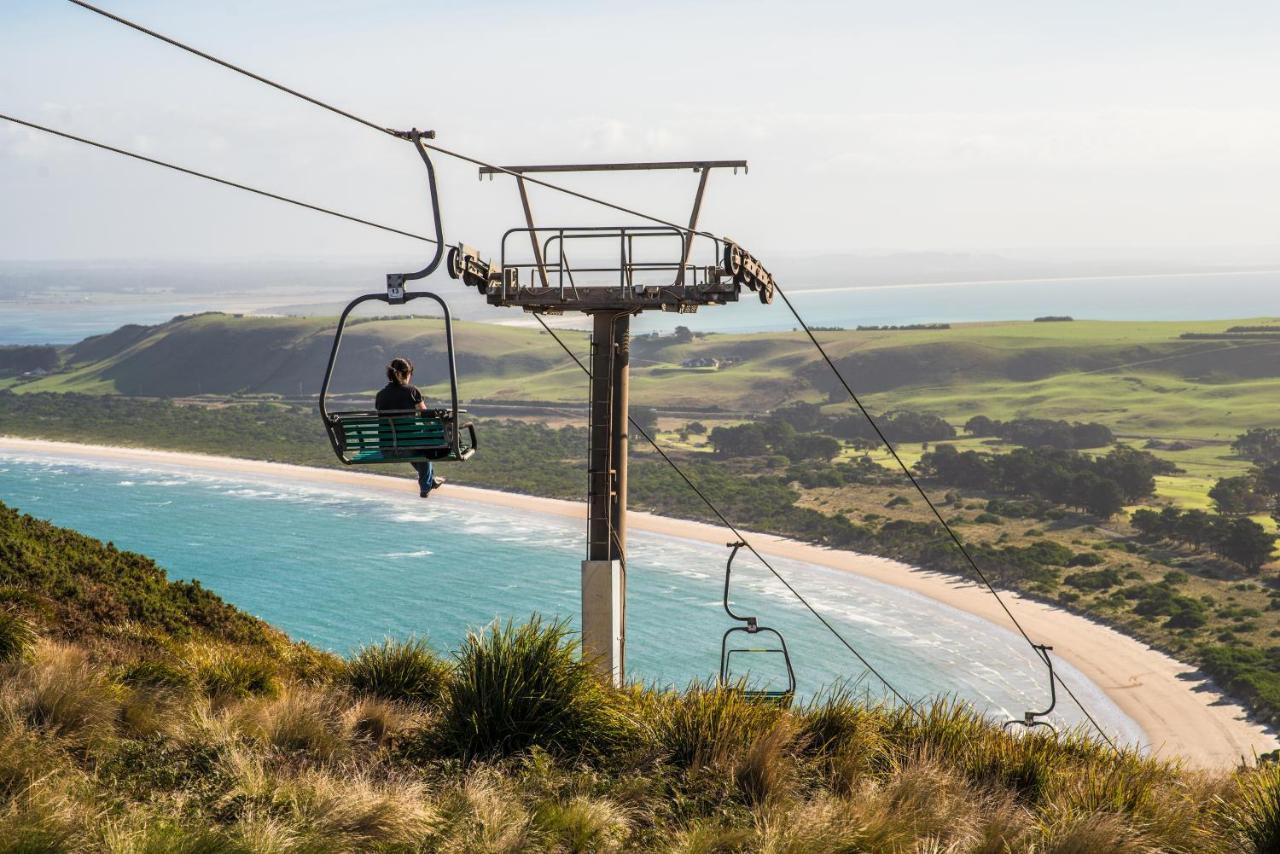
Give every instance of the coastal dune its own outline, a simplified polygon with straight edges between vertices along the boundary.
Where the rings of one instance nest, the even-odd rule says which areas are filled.
[[[1207,768],[1226,768],[1280,745],[1273,731],[1249,721],[1242,707],[1225,701],[1213,685],[1193,668],[1097,622],[1011,593],[1001,594],[1033,639],[1055,645],[1054,654],[1063,658],[1108,695],[1146,733],[1150,750],[1156,755]],[[338,486],[404,494],[417,489],[410,480],[350,470],[332,470],[193,454],[0,437],[0,450],[121,464],[177,466],[190,471],[269,478],[297,483]],[[911,591],[1007,628],[1014,628],[996,600],[981,586],[887,559],[815,546],[764,534],[746,534],[761,554],[797,560],[858,575]],[[543,513],[578,519],[586,518],[584,504],[452,485],[447,488],[452,498],[527,512]],[[630,529],[723,545],[728,535],[722,527],[632,511],[628,518]]]

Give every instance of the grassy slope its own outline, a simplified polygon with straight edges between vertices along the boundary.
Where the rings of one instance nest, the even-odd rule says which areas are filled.
[[[1078,321],[1069,323],[964,324],[940,331],[818,333],[829,351],[874,409],[908,408],[932,411],[959,422],[979,413],[998,418],[1025,414],[1101,421],[1121,434],[1225,441],[1247,427],[1268,422],[1280,393],[1280,342],[1179,340],[1183,332],[1215,332],[1241,321],[1147,323]],[[21,390],[140,394],[160,396],[248,393],[315,394],[328,352],[331,323],[322,319],[240,318],[213,314],[176,321],[141,333],[131,328],[69,349],[69,370],[15,387]],[[637,404],[750,411],[797,399],[823,402],[836,388],[812,347],[799,332],[710,336],[679,344],[671,338],[637,340],[633,346],[632,397]],[[471,399],[583,401],[584,381],[550,337],[536,330],[459,322],[456,333],[463,396]],[[378,384],[380,367],[395,353],[406,353],[419,364],[419,383],[437,394],[444,390],[438,322],[419,320],[370,321],[351,326],[338,364],[337,389],[365,392]],[[691,357],[735,358],[738,364],[719,371],[682,369],[679,363]],[[573,349],[585,353],[585,336],[565,333]]]
[[[0,554],[23,561],[7,579],[9,608],[0,613],[0,690],[0,849],[7,851],[781,851],[1272,851],[1280,840],[1280,773],[1275,766],[1225,773],[1191,773],[1129,753],[1118,755],[1078,734],[1013,736],[962,708],[939,702],[915,716],[837,696],[805,710],[747,701],[734,690],[614,691],[597,683],[560,628],[534,625],[476,635],[449,661],[416,644],[381,644],[345,663],[277,638],[228,641],[222,632],[200,629],[184,586],[168,584],[154,564],[66,530],[36,522],[0,505]],[[71,633],[36,605],[58,579],[91,579],[102,597],[164,604],[160,612],[132,611],[129,621],[88,609],[89,621]],[[42,639],[14,632],[13,605],[40,624]],[[242,627],[266,628],[219,603],[223,618]],[[190,617],[166,622],[161,612]]]

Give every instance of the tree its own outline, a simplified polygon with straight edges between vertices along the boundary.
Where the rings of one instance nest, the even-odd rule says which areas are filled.
[[[1261,525],[1247,518],[1237,518],[1228,520],[1223,519],[1214,532],[1214,550],[1219,554],[1239,564],[1251,572],[1256,572],[1268,561],[1275,546],[1276,536],[1267,533]]]
[[[1133,502],[1153,495],[1155,490],[1154,475],[1159,468],[1158,462],[1150,453],[1122,446],[1115,448],[1104,457],[1095,460],[1094,470],[1101,476],[1114,481],[1121,491],[1126,501]]]
[[[1071,440],[1073,448],[1080,449],[1103,447],[1111,444],[1114,440],[1114,435],[1108,426],[1096,423],[1073,423],[1071,427]]]
[[[1267,500],[1265,496],[1254,491],[1254,478],[1246,476],[1220,478],[1209,491],[1209,495],[1219,513],[1226,515],[1242,515],[1264,511],[1267,507]]]
[[[905,411],[888,412],[880,421],[881,426],[887,437],[894,442],[913,442],[936,441],[954,438],[956,434],[954,427],[944,419],[934,414]]]
[[[680,325],[675,327],[674,333],[674,337],[677,343],[688,343],[694,341],[694,336],[691,330],[687,326]]]
[[[777,447],[792,463],[807,459],[815,459],[828,461],[837,455],[840,450],[840,443],[831,437],[814,434],[799,433]]]
[[[788,405],[776,408],[770,415],[770,420],[788,424],[798,432],[818,432],[827,426],[829,419],[823,413],[820,405],[798,401]]]
[[[709,433],[709,440],[716,454],[723,457],[761,456],[769,452],[767,433],[763,425],[753,422],[730,427],[716,427]]]
[[[634,420],[643,430],[651,435],[655,434],[658,428],[658,415],[657,411],[654,407],[646,406],[631,406],[631,416]]]
[[[1109,518],[1119,512],[1124,507],[1124,497],[1119,486],[1113,481],[1102,478],[1090,472],[1086,472],[1075,476],[1071,485],[1072,498],[1071,503],[1084,509],[1091,514],[1103,518]]]
[[[1269,463],[1280,462],[1280,428],[1253,428],[1235,438],[1232,444],[1232,448],[1238,455],[1259,463]]]
[[[1191,543],[1198,551],[1211,535],[1213,528],[1213,519],[1205,510],[1193,509],[1181,514],[1175,525],[1175,533],[1178,539]]]
[[[963,426],[964,431],[973,436],[990,436],[996,434],[996,427],[999,423],[984,415],[976,415],[967,420]]]
[[[707,433],[707,429],[705,425],[698,421],[688,422],[685,429],[688,433],[695,435],[704,435]]]
[[[1130,518],[1131,525],[1144,537],[1155,539],[1161,536],[1162,524],[1160,514],[1153,510],[1146,508],[1140,508],[1133,511]]]

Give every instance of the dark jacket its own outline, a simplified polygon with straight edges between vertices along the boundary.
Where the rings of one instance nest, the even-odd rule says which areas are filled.
[[[415,386],[407,384],[403,385],[394,382],[390,382],[376,394],[375,409],[382,411],[415,410],[418,404],[423,401],[423,396]]]

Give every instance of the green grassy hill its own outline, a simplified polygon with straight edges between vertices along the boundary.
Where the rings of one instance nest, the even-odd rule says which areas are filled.
[[[945,330],[820,332],[819,336],[851,382],[879,412],[899,407],[935,412],[959,423],[978,412],[997,419],[1025,415],[1100,421],[1121,433],[1219,440],[1266,421],[1280,394],[1280,338],[1188,339],[1184,334],[1211,335],[1234,325],[1264,321],[1102,322],[961,324]],[[331,320],[311,318],[255,318],[206,313],[147,328],[132,326],[65,348],[63,371],[30,382],[0,381],[18,391],[71,391],[169,397],[200,395],[315,395],[333,334]],[[831,374],[801,332],[637,338],[633,346],[632,401],[664,408],[747,413],[797,399],[846,406]],[[551,338],[539,330],[459,322],[455,330],[464,399],[583,402],[583,378]],[[444,391],[443,341],[438,320],[366,320],[349,328],[339,360],[335,390],[366,393],[380,386],[382,366],[395,354],[407,354],[418,364],[418,383],[437,395]],[[717,369],[681,367],[693,359],[713,359],[728,366]],[[564,333],[571,346],[584,355],[587,341],[582,333]]]
[[[1195,772],[1105,747],[1080,733],[1012,735],[965,708],[940,700],[912,710],[870,706],[839,692],[807,708],[747,699],[735,688],[693,686],[684,692],[610,688],[596,681],[564,627],[538,621],[477,631],[448,659],[419,641],[377,643],[345,661],[299,646],[192,585],[172,584],[151,561],[0,507],[4,602],[0,607],[0,852],[617,852],[816,852],[821,851],[1272,852],[1280,845],[1280,767],[1273,764],[1227,772]]]
[[[212,313],[180,318],[154,327],[128,326],[65,348],[63,371],[19,387],[37,391],[73,391],[162,397],[249,394],[312,395],[317,393],[332,342],[333,320],[308,318],[251,318]],[[382,368],[394,355],[407,354],[418,366],[418,383],[428,386],[447,380],[441,321],[423,318],[359,321],[347,327],[333,387],[338,392],[370,391],[382,386]],[[563,365],[563,352],[549,337],[487,324],[458,323],[458,366],[463,375],[494,378],[534,375]]]

